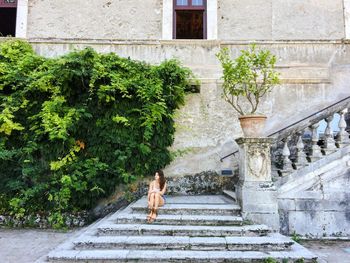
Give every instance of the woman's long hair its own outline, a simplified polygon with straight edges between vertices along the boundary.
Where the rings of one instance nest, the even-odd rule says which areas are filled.
[[[160,190],[162,191],[164,187],[166,181],[165,178],[164,174],[162,170],[158,170],[157,172],[159,176],[159,180]]]

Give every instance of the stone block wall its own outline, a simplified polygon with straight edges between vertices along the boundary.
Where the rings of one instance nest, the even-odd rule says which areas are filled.
[[[280,210],[281,233],[291,235],[294,233],[310,238],[335,237],[346,237],[350,235],[349,228],[350,230],[350,198],[349,193],[346,197],[345,193],[341,193],[331,200],[326,200],[321,197],[316,198],[304,196],[305,199],[299,198],[280,201],[280,208],[285,206],[285,210]]]
[[[348,237],[350,233],[350,147],[350,145],[314,163],[309,167],[285,178],[279,187],[279,195],[278,200],[280,220],[281,232],[285,234],[291,234],[295,233],[310,238],[333,237]]]

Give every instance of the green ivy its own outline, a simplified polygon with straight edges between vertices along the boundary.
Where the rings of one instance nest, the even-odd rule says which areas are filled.
[[[189,84],[190,71],[180,66],[179,62],[175,60],[166,61],[157,66],[120,57],[113,53],[107,54],[100,54],[89,48],[56,58],[46,58],[36,55],[29,43],[17,40],[10,40],[0,44],[0,212],[14,215],[18,218],[37,213],[49,213],[50,224],[55,227],[63,227],[64,213],[92,209],[98,200],[111,194],[119,183],[129,183],[135,179],[152,173],[170,162],[172,156],[168,150],[174,139],[174,112],[184,101],[185,91]]]

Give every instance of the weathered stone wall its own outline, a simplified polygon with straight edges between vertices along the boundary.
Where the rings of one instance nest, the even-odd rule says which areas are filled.
[[[200,93],[188,95],[186,99],[186,103],[177,113],[177,130],[174,144],[171,150],[177,154],[177,158],[166,170],[167,176],[178,176],[186,174],[195,174],[204,171],[213,170],[218,172],[223,168],[232,168],[236,159],[231,157],[220,163],[220,158],[232,152],[238,147],[233,140],[242,135],[237,119],[237,115],[221,97],[221,68],[215,55],[223,45],[227,47],[232,51],[232,57],[236,57],[241,49],[247,48],[248,44],[231,42],[207,41],[125,41],[115,42],[53,41],[49,42],[32,41],[37,52],[45,56],[55,56],[66,53],[74,49],[79,49],[90,46],[100,52],[114,52],[122,56],[154,63],[158,63],[169,58],[176,57],[193,70],[202,82]],[[350,95],[350,45],[339,41],[307,41],[301,42],[280,41],[276,42],[262,42],[257,44],[268,49],[278,57],[278,69],[281,73],[282,84],[277,87],[262,102],[260,110],[268,115],[268,122],[265,134],[269,134],[309,115],[345,97]]]
[[[172,5],[166,5],[167,10],[163,10],[163,0],[91,0],[87,1],[49,0],[29,0],[29,8],[27,34],[27,38],[55,38],[88,39],[162,39],[170,34],[162,31],[163,26],[171,30],[169,23],[172,19]],[[208,27],[210,32],[210,38],[216,37],[216,31],[218,39],[235,40],[299,40],[342,39],[346,37],[345,28],[343,0],[248,0],[244,1],[238,0],[216,0],[218,9],[208,11]]]
[[[288,177],[283,179],[279,189],[279,195],[278,199],[281,229],[281,233],[290,234],[296,233],[309,238],[332,237],[349,237],[350,233],[350,146],[348,146],[318,161]]]
[[[236,0],[218,0],[219,11],[218,12],[218,39],[253,40],[277,40],[326,39],[340,39],[345,38],[343,0],[248,0],[244,1]]]
[[[91,0],[87,1],[51,0],[29,0],[29,6],[27,38],[58,38],[81,39],[160,39],[162,28],[162,1],[158,0],[117,0]]]

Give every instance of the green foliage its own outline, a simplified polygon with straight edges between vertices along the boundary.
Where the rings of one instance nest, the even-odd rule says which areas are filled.
[[[301,243],[301,235],[298,234],[294,231],[292,234],[291,238],[294,242],[299,243]]]
[[[136,178],[150,174],[169,163],[172,156],[167,149],[173,142],[175,130],[173,116],[175,111],[184,101],[185,90],[189,83],[190,71],[182,67],[174,60],[166,61],[157,66],[119,57],[115,54],[99,54],[89,48],[52,59],[37,56],[28,43],[16,40],[0,43],[0,211],[14,214],[18,218],[37,213],[48,213],[51,225],[60,228],[64,223],[64,213],[91,209],[100,198],[110,195],[118,184],[131,182]]]
[[[260,100],[266,93],[270,91],[273,86],[279,83],[279,75],[275,70],[276,57],[271,54],[269,50],[259,50],[255,45],[251,45],[249,49],[241,51],[241,55],[234,60],[231,60],[228,48],[223,48],[217,53],[217,57],[221,63],[223,70],[223,95],[226,101],[241,115],[250,114],[254,114],[257,110]],[[247,110],[244,106],[246,101],[251,109]],[[244,97],[245,101],[240,100]]]
[[[267,257],[269,258],[264,259],[264,263],[277,263],[279,262],[275,259],[271,257]]]

